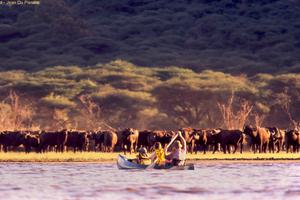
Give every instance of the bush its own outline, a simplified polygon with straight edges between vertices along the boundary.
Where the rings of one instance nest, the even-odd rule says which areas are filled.
[[[47,96],[46,96],[41,99],[41,103],[45,105],[46,106],[54,108],[62,109],[67,108],[72,108],[76,106],[76,104],[72,101],[65,97],[64,96],[56,95],[53,93],[52,93]]]
[[[93,95],[92,97],[97,100],[106,100],[111,98],[112,99],[118,100],[122,102],[127,102],[129,106],[131,104],[133,105],[139,103],[144,104],[153,103],[157,100],[149,93],[143,92],[136,92],[125,89],[117,89],[112,87],[108,85],[101,87],[99,92]]]

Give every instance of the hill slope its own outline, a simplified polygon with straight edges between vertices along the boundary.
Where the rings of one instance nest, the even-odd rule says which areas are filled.
[[[37,70],[50,66],[59,65],[73,65],[86,66],[118,59],[122,59],[138,65],[149,66],[168,66],[173,65],[185,67],[198,71],[209,69],[237,74],[241,73],[254,74],[263,72],[270,73],[300,72],[300,10],[298,1],[288,0],[284,1],[276,0],[120,0],[54,0],[48,1],[42,0],[40,6],[13,6],[9,7],[2,5],[0,9],[0,66],[2,70],[14,69]]]

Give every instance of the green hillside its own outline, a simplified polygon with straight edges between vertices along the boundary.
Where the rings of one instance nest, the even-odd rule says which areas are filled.
[[[39,128],[46,129],[75,128],[82,129],[135,127],[141,129],[172,129],[189,126],[207,128],[242,128],[245,123],[266,126],[277,126],[281,128],[294,128],[300,120],[300,50],[300,2],[288,0],[118,0],[41,0],[40,5],[0,5],[0,130],[6,129]]]
[[[28,5],[8,6],[0,5],[0,68],[4,70],[13,69],[36,70],[51,66],[62,65],[77,65],[81,67],[109,62],[118,59],[126,60],[137,65],[152,67],[178,66],[200,71],[208,69],[238,74],[242,74],[299,72],[300,66],[300,5],[298,1],[288,0],[149,0],[53,0],[42,0],[39,6]]]

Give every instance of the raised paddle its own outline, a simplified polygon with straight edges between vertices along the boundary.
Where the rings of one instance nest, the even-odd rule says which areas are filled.
[[[178,133],[174,136],[173,137],[169,143],[166,147],[165,149],[165,153],[167,153],[168,148],[170,147],[178,136],[179,134]]]

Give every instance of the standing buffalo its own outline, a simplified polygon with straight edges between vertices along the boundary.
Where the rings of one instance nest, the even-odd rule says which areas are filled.
[[[73,148],[74,154],[77,150],[81,151],[86,150],[87,144],[88,146],[88,141],[87,132],[83,131],[68,131],[68,134],[67,139],[65,145],[66,147],[70,147]]]
[[[156,142],[160,142],[162,146],[163,147],[164,147],[170,142],[172,138],[175,134],[175,132],[171,131],[160,130],[156,130],[154,131],[153,131],[149,134],[147,139],[149,146],[149,148],[153,147],[154,143]]]
[[[282,150],[285,139],[285,131],[279,129],[275,127],[267,127],[269,128],[265,128],[269,131],[270,137],[269,146],[269,150],[270,154],[271,152],[273,153],[275,152],[275,148],[277,148],[277,153],[279,153],[281,149]]]
[[[159,130],[155,130],[153,131],[149,130],[139,131],[138,144],[138,148],[142,147],[146,147],[150,152],[152,146],[156,143],[154,142],[159,142],[161,143],[163,147],[170,141],[172,137],[172,133],[167,131]]]
[[[39,152],[39,148],[40,142],[39,135],[36,135],[28,133],[28,134],[25,135],[25,144],[24,142],[25,152],[27,153],[31,152],[32,148],[35,148],[35,151],[38,152]]]
[[[266,153],[268,145],[269,145],[270,138],[270,134],[268,130],[264,128],[258,127],[254,128],[249,126],[245,126],[244,131],[244,133],[250,137],[252,145],[252,147],[254,151],[255,154],[258,148],[260,154],[261,153],[263,152]]]
[[[240,153],[244,152],[243,151],[243,142],[245,137],[244,136],[242,131],[238,130],[221,130],[220,132],[212,135],[212,139],[215,146],[213,153],[215,153],[215,152],[217,148],[217,144],[220,143],[224,153],[226,154],[226,152],[231,153],[231,146],[234,146],[234,150],[233,153],[235,153],[237,149],[238,145],[240,145]]]
[[[97,151],[101,151],[103,150],[104,136],[103,132],[101,131],[97,131],[95,132],[91,132],[88,136],[89,140],[92,141],[93,141],[94,145],[94,150]]]
[[[128,151],[131,153],[137,150],[137,146],[139,134],[139,131],[136,129],[130,128],[126,128],[128,129],[123,130],[120,135],[121,137],[121,145],[125,155],[127,150]]]
[[[161,134],[159,134],[157,138],[157,142],[160,142],[164,148],[167,144],[169,144],[175,134],[175,132],[173,131],[162,131]]]
[[[269,152],[272,153],[270,152],[274,153],[275,149],[275,145],[276,139],[275,134],[277,133],[277,129],[274,127],[267,127],[266,130],[267,128],[267,132],[268,130],[270,135],[269,146]]]
[[[213,135],[218,133],[221,131],[217,130],[213,130],[215,129],[210,130],[206,129],[208,130],[202,129],[204,130],[195,130],[197,133],[196,137],[195,135],[196,147],[198,146],[199,147],[198,150],[202,145],[204,154],[206,154],[206,150],[207,151],[209,146],[212,145],[215,147],[214,143],[213,142]],[[197,148],[195,150],[196,152],[194,153],[197,153]]]
[[[275,147],[277,147],[277,153],[278,153],[282,150],[284,150],[285,138],[286,138],[285,135],[286,131],[281,129],[278,129],[277,127],[277,133],[275,135]]]
[[[4,152],[7,152],[11,146],[15,148],[21,146],[19,145],[24,145],[25,141],[25,136],[26,134],[20,131],[5,131],[0,133],[0,144],[2,144]]]
[[[299,131],[295,130],[289,130],[291,131],[287,131],[285,136],[286,152],[288,153],[290,148],[292,147],[292,150],[295,154],[295,152],[299,152],[300,144],[300,136]]]
[[[194,151],[195,139],[193,136],[194,132],[194,129],[190,128],[183,128],[178,131],[181,131],[182,135],[186,141],[187,145],[187,150],[188,152],[192,152]]]
[[[42,131],[40,135],[40,148],[41,152],[45,152],[50,147],[54,147],[57,153],[58,152],[62,152],[64,151],[64,147],[66,143],[68,135],[68,134],[67,130],[63,130],[61,131],[56,131],[50,132]]]
[[[102,132],[103,134],[103,138],[104,138],[103,142],[104,146],[104,152],[110,152],[114,151],[115,145],[116,145],[118,140],[117,135],[115,132],[111,131],[104,131]]]
[[[151,147],[154,143],[155,139],[152,136],[154,135],[152,131],[150,130],[142,130],[144,131],[139,131],[139,134],[137,148],[139,148],[144,147],[148,149],[148,151],[149,151]]]

